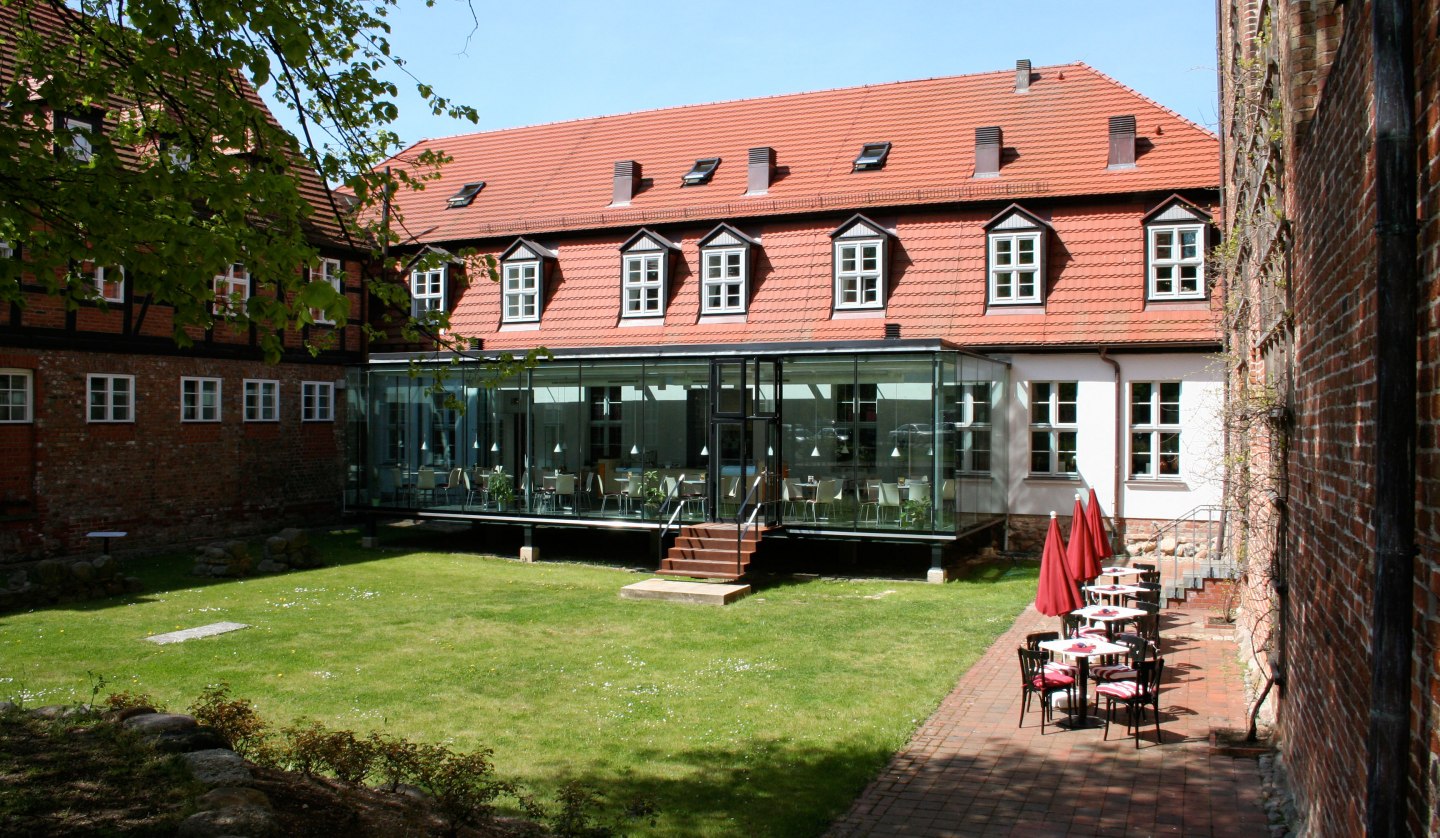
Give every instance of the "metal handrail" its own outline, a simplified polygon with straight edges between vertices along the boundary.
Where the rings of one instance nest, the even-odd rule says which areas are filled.
[[[756,503],[751,511],[748,519],[742,521],[744,511],[762,482],[765,482],[768,475],[768,469],[761,469],[751,487],[737,509],[736,518],[737,534],[736,567],[737,577],[743,573],[743,547],[744,535],[753,524],[754,520],[760,509],[760,504]]]
[[[1161,553],[1160,544],[1166,534],[1173,532],[1177,543],[1177,550],[1169,556],[1171,584],[1178,585],[1183,578],[1180,568],[1180,556],[1178,546],[1180,539],[1180,528],[1182,524],[1202,521],[1207,524],[1206,533],[1207,549],[1214,541],[1213,532],[1222,526],[1226,511],[1225,505],[1203,504],[1193,508],[1162,525],[1157,524],[1153,526],[1153,540],[1157,564],[1166,560]],[[1211,563],[1224,563],[1225,544],[1215,542],[1212,549],[1219,555],[1212,554],[1210,559]],[[1196,564],[1194,557],[1189,557],[1191,564]]]
[[[660,530],[657,540],[657,561],[663,561],[664,555],[664,540],[678,517],[684,510],[686,501],[682,498],[680,502],[674,509],[669,518]],[[683,484],[686,475],[681,473],[660,507],[661,511],[669,507],[675,494]]]

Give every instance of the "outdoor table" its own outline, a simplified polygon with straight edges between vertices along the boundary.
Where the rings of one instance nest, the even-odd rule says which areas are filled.
[[[1118,582],[1121,578],[1132,577],[1137,577],[1146,572],[1136,568],[1111,566],[1101,568],[1100,573],[1101,576],[1109,576]]]
[[[1100,720],[1091,718],[1088,713],[1088,662],[1090,657],[1128,653],[1128,648],[1122,645],[1094,639],[1058,639],[1039,643],[1039,647],[1077,660],[1080,698],[1080,711],[1077,717],[1073,716],[1058,723],[1062,728],[1079,729],[1102,726]]]
[[[1093,605],[1070,612],[1092,623],[1098,622],[1104,624],[1108,636],[1110,634],[1114,623],[1124,622],[1142,616],[1148,612],[1142,610],[1120,606]]]
[[[108,557],[110,554],[110,541],[115,538],[127,537],[128,533],[123,531],[94,531],[87,533],[87,537],[103,539],[103,554]]]
[[[1112,584],[1110,585],[1093,585],[1085,586],[1084,590],[1090,592],[1112,599],[1130,594],[1139,593],[1147,589],[1135,585],[1119,584]]]

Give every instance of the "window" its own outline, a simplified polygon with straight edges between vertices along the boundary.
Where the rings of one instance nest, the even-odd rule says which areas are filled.
[[[540,319],[541,288],[539,279],[540,273],[540,262],[536,260],[505,262],[503,280],[503,320],[507,322],[534,322]]]
[[[92,374],[87,376],[87,409],[88,421],[92,423],[121,423],[134,421],[134,377],[129,375],[116,375]]]
[[[0,258],[8,259],[14,257],[14,249],[12,245],[9,241],[0,241]]]
[[[474,182],[464,184],[461,189],[447,199],[447,208],[462,208],[470,205],[486,185],[485,182]]]
[[[741,313],[745,312],[747,278],[746,249],[742,247],[730,248],[713,248],[703,250],[702,313],[708,314],[725,313]]]
[[[961,471],[980,474],[991,472],[991,441],[992,437],[991,414],[991,384],[987,382],[973,382],[961,385],[961,399],[957,405],[960,415],[955,427],[959,435],[959,444],[957,466]]]
[[[693,168],[682,177],[682,186],[690,186],[701,185],[709,182],[721,161],[720,158],[706,158],[696,160]]]
[[[243,384],[244,392],[244,422],[274,422],[279,420],[279,382],[274,380],[245,380]]]
[[[1152,226],[1147,229],[1149,277],[1149,297],[1155,300],[1178,299],[1200,299],[1204,297],[1204,256],[1202,247],[1204,232],[1203,225],[1180,225]]]
[[[634,255],[626,255],[623,260],[622,295],[624,316],[630,317],[663,315],[664,268],[664,256],[660,252]]]
[[[1130,477],[1135,478],[1179,478],[1181,472],[1180,447],[1181,421],[1181,382],[1132,382],[1130,389],[1131,460]]]
[[[852,171],[876,170],[884,167],[892,143],[886,142],[865,144],[853,164]]]
[[[214,275],[213,284],[215,299],[212,310],[215,314],[226,316],[243,314],[245,310],[245,302],[250,294],[250,276],[243,263],[235,263],[228,266],[223,273]]]
[[[1021,233],[990,233],[989,238],[989,290],[991,303],[1040,303],[1043,286],[1040,262],[1042,236],[1039,230]]]
[[[1032,382],[1030,386],[1030,421],[1031,457],[1030,474],[1036,475],[1074,476],[1078,474],[1077,464],[1078,410],[1077,406],[1078,382]]]
[[[304,381],[301,385],[301,421],[306,422],[328,422],[334,420],[334,384],[330,382]]]
[[[94,153],[93,136],[100,130],[97,121],[83,117],[57,112],[55,116],[55,129],[59,153],[67,154],[74,160],[81,163],[87,163],[92,160]]]
[[[125,275],[123,267],[115,267],[95,266],[92,275],[94,287],[99,298],[108,302],[123,302],[124,298]]]
[[[181,377],[181,422],[220,422],[221,388],[221,379],[209,378]]]
[[[862,383],[857,385],[853,384],[836,384],[836,423],[862,422],[875,423],[878,417],[878,385],[874,383]]]
[[[342,264],[339,259],[323,258],[320,261],[319,276],[315,278],[327,283],[339,294],[343,293],[342,279],[343,277]],[[312,308],[310,310],[312,321],[317,324],[332,325],[336,322],[322,309]]]
[[[0,369],[0,423],[27,423],[31,421],[32,389],[32,372],[27,370],[9,369]]]
[[[882,266],[883,240],[868,240],[858,242],[842,241],[835,244],[835,308],[842,309],[883,308],[883,273]]]
[[[588,395],[590,407],[590,461],[620,457],[623,425],[623,410],[622,387],[617,386],[588,387]]]
[[[412,316],[422,319],[428,311],[444,312],[446,308],[446,267],[412,271],[410,284],[412,298]]]

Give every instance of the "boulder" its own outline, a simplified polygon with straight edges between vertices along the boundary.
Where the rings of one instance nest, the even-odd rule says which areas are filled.
[[[197,800],[197,810],[208,811],[238,806],[253,806],[265,809],[273,809],[272,804],[265,793],[253,788],[232,786],[225,786],[212,789]]]
[[[133,706],[110,711],[104,714],[105,720],[114,723],[120,723],[130,718],[143,715],[155,714],[157,711],[153,708],[145,706]]]
[[[190,731],[169,732],[147,737],[153,747],[160,753],[187,753],[231,748],[229,741],[215,729],[206,727],[199,727]]]
[[[1172,555],[1176,553],[1177,546],[1177,542],[1174,537],[1168,536],[1160,540],[1159,549],[1160,554],[1165,555]]]
[[[161,713],[136,715],[123,721],[122,726],[142,735],[155,735],[179,733],[193,733],[199,726],[193,716],[183,714]]]
[[[89,561],[77,561],[70,565],[70,572],[73,578],[82,583],[87,583],[91,581],[95,578],[95,568]]]
[[[253,777],[243,758],[233,751],[226,749],[212,749],[184,753],[181,758],[196,781],[213,786],[232,786],[248,784],[253,781]]]
[[[279,834],[278,826],[272,809],[257,806],[243,805],[198,812],[182,822],[177,834],[182,838],[220,838],[224,836],[246,836],[250,838],[258,838]]]

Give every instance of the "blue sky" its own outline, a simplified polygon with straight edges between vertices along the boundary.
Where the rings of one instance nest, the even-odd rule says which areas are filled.
[[[1210,129],[1217,123],[1214,0],[866,0],[731,0],[722,4],[649,0],[440,0],[430,9],[420,0],[400,0],[391,42],[416,77],[434,85],[440,94],[476,106],[482,118],[478,126],[431,115],[413,98],[402,98],[399,132],[407,143],[423,138],[680,105],[1014,68],[1015,60],[1028,57],[1035,66],[1082,61]]]

